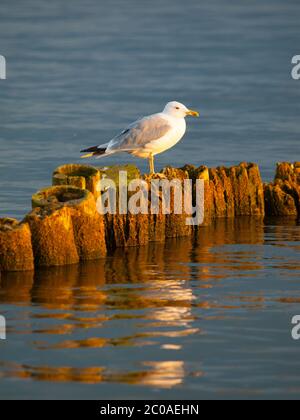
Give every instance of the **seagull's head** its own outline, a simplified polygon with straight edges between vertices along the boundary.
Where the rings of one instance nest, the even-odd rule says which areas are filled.
[[[198,117],[199,113],[190,109],[189,109],[184,105],[181,103],[174,101],[167,103],[163,111],[163,113],[172,116],[176,118],[184,118],[187,116],[191,116]]]

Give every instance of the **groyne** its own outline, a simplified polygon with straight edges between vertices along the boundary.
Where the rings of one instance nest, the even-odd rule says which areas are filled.
[[[278,163],[273,183],[262,183],[258,165],[244,162],[236,166],[212,168],[187,165],[182,168],[167,167],[160,174],[152,176],[146,175],[142,176],[137,168],[132,165],[99,168],[95,166],[72,164],[64,165],[54,170],[52,178],[52,185],[39,191],[32,196],[32,210],[21,222],[8,218],[0,218],[0,271],[30,271],[37,267],[59,266],[78,263],[82,261],[104,258],[114,249],[145,245],[151,242],[163,242],[170,238],[187,237],[201,232],[201,226],[194,226],[186,223],[187,218],[193,215],[184,208],[181,213],[176,210],[177,203],[174,194],[169,201],[170,211],[167,215],[160,211],[154,215],[150,210],[150,194],[146,198],[149,211],[137,214],[123,213],[118,210],[113,214],[100,214],[96,205],[100,197],[99,180],[109,179],[115,182],[119,200],[119,171],[126,171],[128,183],[134,179],[150,185],[153,178],[171,181],[175,180],[183,185],[187,180],[192,180],[192,187],[189,193],[191,201],[195,203],[197,180],[204,180],[204,216],[203,225],[208,225],[218,218],[231,219],[246,216],[257,218],[271,217],[300,218],[300,163]],[[164,199],[158,189],[156,198],[159,204]],[[132,193],[128,193],[128,201],[132,197]]]

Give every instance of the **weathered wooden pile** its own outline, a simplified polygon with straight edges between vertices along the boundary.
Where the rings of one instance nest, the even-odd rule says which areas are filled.
[[[173,211],[169,214],[126,214],[100,215],[95,205],[100,193],[97,189],[98,181],[105,177],[118,181],[119,170],[126,170],[128,174],[128,181],[141,177],[150,184],[151,177],[147,176],[142,177],[136,167],[129,165],[122,167],[99,168],[91,166],[70,164],[57,168],[53,174],[53,185],[34,194],[32,198],[32,210],[21,222],[8,218],[0,219],[0,271],[25,271],[32,270],[36,267],[45,267],[71,264],[105,257],[113,248],[145,245],[150,242],[162,242],[169,238],[174,238],[192,235],[199,227],[186,225],[187,213],[177,214]],[[168,167],[161,172],[168,180],[179,179],[182,183],[186,179],[193,179],[193,189],[190,194],[195,195],[196,179],[203,179],[205,188],[205,211],[204,224],[209,224],[214,218],[232,218],[242,216],[264,217],[269,216],[299,218],[300,212],[300,163],[278,163],[274,183],[263,184],[258,166],[252,163],[242,163],[231,168],[221,167],[210,169],[204,166],[198,168],[188,165],[180,169]],[[176,204],[171,200],[171,210]]]
[[[299,218],[300,212],[300,161],[293,164],[289,163],[278,163],[275,178],[273,183],[264,185],[266,213],[269,216],[275,216]]]

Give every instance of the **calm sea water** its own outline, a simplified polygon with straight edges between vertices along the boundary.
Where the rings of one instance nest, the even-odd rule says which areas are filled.
[[[83,147],[105,142],[136,117],[161,110],[167,101],[176,99],[201,112],[201,119],[189,120],[187,135],[178,146],[157,158],[158,169],[168,164],[179,166],[184,164],[229,165],[245,160],[259,162],[264,180],[272,179],[276,160],[299,160],[300,121],[300,83],[291,79],[291,57],[300,53],[300,4],[297,0],[231,1],[172,0],[144,2],[136,0],[93,0],[68,2],[37,0],[2,0],[0,14],[0,53],[7,58],[7,81],[0,80],[0,187],[0,216],[23,217],[30,208],[31,193],[50,184],[52,169],[63,163],[79,161],[79,150]],[[1,277],[0,312],[8,318],[8,341],[0,341],[0,398],[53,397],[114,398],[283,397],[300,398],[300,344],[291,340],[291,316],[300,312],[299,263],[300,229],[294,222],[259,223],[242,220],[204,228],[195,244],[189,239],[117,253],[106,260],[79,266]],[[146,163],[124,155],[104,162],[135,162],[145,171]]]
[[[293,224],[264,226],[259,222],[242,219],[235,222],[221,222],[202,230],[198,240],[184,239],[165,244],[119,251],[108,259],[79,266],[73,266],[24,274],[2,275],[0,292],[1,312],[7,318],[8,334],[6,342],[0,340],[0,392],[1,398],[140,398],[300,398],[300,374],[299,343],[291,338],[291,317],[299,313],[300,293],[299,283],[300,267],[299,257],[300,243],[300,230]]]

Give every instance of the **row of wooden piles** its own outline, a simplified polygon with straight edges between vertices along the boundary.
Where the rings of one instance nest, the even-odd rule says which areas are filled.
[[[128,181],[142,177],[137,168],[131,165],[123,167],[112,167],[104,169],[90,166],[70,164],[60,167],[53,172],[53,185],[34,194],[32,198],[32,210],[21,222],[8,218],[0,219],[0,271],[21,271],[32,270],[36,267],[58,266],[77,263],[81,261],[104,258],[112,249],[144,245],[150,242],[162,242],[168,239],[192,235],[199,227],[186,225],[186,219],[190,214],[162,214],[128,214],[102,215],[97,211],[96,202],[100,193],[97,188],[100,179],[104,177],[118,181],[119,170],[126,170],[128,174]],[[195,202],[195,187],[197,179],[204,179],[205,198],[204,202],[205,210],[204,224],[209,224],[214,218],[232,218],[242,216],[262,217],[269,216],[299,218],[300,212],[300,163],[278,163],[274,183],[263,185],[258,165],[250,163],[242,163],[230,168],[221,167],[210,169],[203,166],[198,168],[188,165],[180,169],[169,167],[161,171],[168,180],[178,179],[182,181],[192,178],[194,189],[191,193]],[[150,184],[151,178],[144,175],[144,180]],[[175,204],[171,199],[171,211]]]

